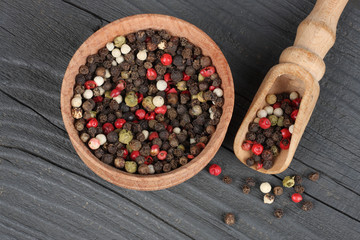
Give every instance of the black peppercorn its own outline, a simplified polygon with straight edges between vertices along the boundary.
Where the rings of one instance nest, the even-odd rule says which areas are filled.
[[[259,124],[254,122],[253,122],[249,124],[249,131],[252,132],[257,132],[259,129]]]
[[[247,132],[245,138],[247,140],[254,141],[256,138],[256,134],[253,132]]]
[[[249,177],[246,179],[246,184],[251,187],[254,187],[256,185],[256,181],[253,179],[255,178]]]
[[[263,168],[266,170],[270,169],[270,167],[271,169],[273,165],[273,161],[269,160],[264,160],[263,163]]]
[[[274,216],[279,219],[283,217],[283,210],[281,209],[276,209],[274,212]]]
[[[307,211],[308,211],[312,210],[313,206],[313,203],[309,201],[305,201],[302,206],[302,210]]]
[[[302,182],[302,177],[299,175],[295,175],[295,179],[293,180],[295,180],[295,184],[301,184]]]
[[[269,150],[264,150],[261,155],[261,156],[264,160],[265,161],[269,161],[273,160],[273,153]]]
[[[250,188],[251,187],[247,185],[243,185],[242,188],[243,193],[245,194],[249,194],[251,190]]]
[[[300,194],[304,193],[305,189],[304,187],[300,185],[296,185],[294,188],[295,192],[300,193]]]
[[[102,161],[107,164],[109,164],[109,165],[113,163],[114,159],[113,155],[111,154],[104,154],[101,159],[101,161]]]
[[[235,224],[235,215],[232,213],[227,213],[224,217],[224,221],[227,225],[231,225]]]
[[[317,181],[319,178],[319,173],[317,172],[310,174],[308,178],[312,181]]]
[[[247,166],[251,166],[250,167],[254,165],[255,163],[255,162],[254,158],[251,157],[247,159],[246,162]]]
[[[223,182],[227,184],[231,184],[232,182],[232,178],[229,176],[224,176],[222,180]]]

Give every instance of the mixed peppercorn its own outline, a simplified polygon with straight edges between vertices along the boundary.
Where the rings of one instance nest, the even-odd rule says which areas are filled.
[[[291,195],[290,199],[295,203],[299,203],[302,202],[301,209],[304,211],[309,211],[313,209],[313,203],[309,201],[303,201],[303,197],[304,196],[300,195],[304,193],[305,189],[302,185],[302,178],[299,174],[294,176],[286,176],[282,181],[282,186],[278,186],[272,187],[269,182],[262,182],[259,186],[260,191],[264,194],[263,197],[263,202],[266,204],[272,204],[277,197],[281,196],[284,192],[284,188],[293,188],[295,192]],[[251,188],[255,187],[256,183],[255,179],[251,177],[245,178],[245,184],[241,187],[243,194],[248,194],[251,192]],[[216,176],[220,175],[222,170],[220,166],[216,164],[212,164],[209,168],[209,174]],[[227,225],[231,225],[235,224],[235,215],[232,213],[226,213],[224,216],[224,221]],[[283,209],[274,209],[274,216],[279,219],[283,217],[284,213]],[[319,178],[319,172],[314,172],[316,173],[312,173],[307,177],[312,181],[317,181]],[[223,182],[227,184],[231,184],[232,180],[230,176],[226,175],[222,177]]]
[[[252,152],[252,156],[246,160],[246,164],[251,167],[255,165],[256,170],[263,168],[266,170],[270,169],[274,164],[275,159],[279,154],[281,150],[285,150],[289,148],[292,134],[294,129],[294,124],[299,110],[301,99],[297,92],[290,92],[292,93],[273,94],[267,95],[266,100],[269,105],[258,111],[257,116],[249,125],[249,131],[246,135],[245,140],[242,145],[243,150]]]
[[[166,30],[159,30],[147,29],[123,36],[118,36],[95,54],[87,56],[85,65],[81,65],[75,79],[74,96],[71,101],[75,127],[79,134],[82,141],[87,144],[95,156],[103,162],[130,173],[149,174],[168,172],[186,164],[199,154],[208,142],[214,132],[222,114],[222,107],[224,103],[223,91],[220,87],[221,81],[209,56],[203,56],[201,49],[182,37],[171,36]]]

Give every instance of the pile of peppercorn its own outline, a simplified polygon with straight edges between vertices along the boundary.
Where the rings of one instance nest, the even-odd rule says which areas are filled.
[[[108,43],[96,53],[87,57],[86,64],[81,66],[75,80],[74,95],[71,101],[72,109],[72,115],[75,119],[74,125],[78,132],[82,141],[87,144],[96,157],[105,163],[126,171],[130,173],[149,174],[168,172],[186,164],[200,153],[207,143],[214,132],[222,114],[222,107],[224,103],[223,91],[220,87],[221,81],[210,58],[202,55],[201,49],[182,37],[171,36],[166,30],[159,30],[147,29],[123,36],[117,36],[114,41]]]
[[[297,92],[290,92],[292,93],[273,94],[267,95],[266,100],[269,105],[257,112],[257,117],[249,125],[249,131],[246,135],[246,139],[242,145],[242,149],[248,151],[252,150],[252,156],[246,160],[246,164],[251,167],[251,166],[256,165],[256,170],[263,168],[267,170],[273,167],[275,159],[279,154],[281,149],[285,150],[289,148],[291,138],[294,128],[294,124],[299,110],[301,99]]]

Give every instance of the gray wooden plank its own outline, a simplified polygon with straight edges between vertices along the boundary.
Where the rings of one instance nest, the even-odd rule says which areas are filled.
[[[280,180],[275,175],[263,176],[259,173],[251,172],[235,158],[232,152],[221,149],[212,162],[220,164],[224,172],[234,178],[234,184],[229,186],[222,183],[220,179],[209,175],[206,169],[190,180],[176,187],[167,190],[146,193],[122,189],[105,182],[89,170],[76,155],[72,149],[65,132],[55,128],[43,118],[5,95],[0,95],[4,106],[12,106],[12,111],[2,107],[0,112],[9,112],[6,116],[2,116],[0,136],[8,136],[1,139],[0,164],[2,193],[0,197],[2,211],[10,223],[19,222],[19,228],[36,238],[41,238],[41,234],[49,234],[55,238],[64,235],[71,237],[75,235],[85,239],[88,233],[94,236],[126,236],[128,233],[116,228],[118,221],[127,229],[133,229],[132,223],[136,222],[136,226],[162,226],[169,224],[165,229],[173,227],[179,231],[173,237],[178,237],[183,232],[196,239],[243,238],[276,238],[285,233],[295,237],[297,233],[304,235],[308,239],[339,237],[344,234],[335,227],[339,225],[345,228],[346,236],[350,238],[358,234],[356,229],[360,224],[354,217],[350,218],[342,213],[359,209],[356,197],[343,189],[330,191],[336,195],[338,191],[347,197],[340,200],[335,197],[321,202],[322,194],[317,194],[319,186],[330,189],[337,184],[328,185],[327,178],[322,177],[318,184],[313,184],[306,198],[315,202],[315,210],[306,214],[288,200],[286,194],[275,203],[285,208],[286,218],[278,222],[272,215],[274,206],[264,205],[261,201],[261,194],[258,189],[250,196],[242,194],[239,188],[246,176],[254,176],[261,181],[269,181],[274,184],[280,184]],[[229,211],[234,211],[239,219],[238,225],[229,227],[222,223],[222,214]],[[17,132],[26,132],[34,138],[30,142]],[[88,221],[95,221],[96,235],[88,227]],[[159,229],[160,236],[153,235],[154,238],[169,236],[163,229]],[[32,226],[32,222],[38,222],[45,217],[45,224]],[[87,201],[91,212],[83,212]],[[336,221],[329,222],[329,217],[336,217]],[[291,227],[284,230],[284,222]],[[60,225],[62,229],[56,229],[52,225]],[[333,200],[338,206],[331,207]],[[151,229],[144,228],[148,235]],[[321,230],[311,226],[321,226]],[[324,189],[324,195],[330,192]],[[63,221],[71,218],[71,222]],[[344,205],[348,209],[341,209]],[[69,225],[77,227],[72,229]],[[41,129],[35,127],[41,125]],[[27,224],[23,228],[21,224]]]

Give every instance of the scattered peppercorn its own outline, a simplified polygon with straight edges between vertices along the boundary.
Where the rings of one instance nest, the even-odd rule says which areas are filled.
[[[231,177],[226,175],[227,176],[224,176],[222,180],[223,180],[223,182],[227,184],[231,184],[232,182],[232,178]]]
[[[227,213],[224,217],[224,221],[227,225],[231,225],[235,224],[235,215],[232,213]]]
[[[279,219],[283,217],[284,213],[283,215],[283,210],[281,209],[276,209],[274,212],[274,216]]]
[[[295,185],[295,181],[294,178],[296,177],[286,176],[283,180],[283,186],[289,188],[293,187]]]
[[[243,193],[245,194],[249,194],[251,190],[250,186],[246,185],[243,185],[242,188]]]
[[[307,211],[309,211],[313,209],[313,203],[309,201],[305,201],[302,206],[302,208],[301,206],[302,210]]]
[[[256,185],[256,181],[253,179],[255,178],[249,177],[246,179],[246,184],[251,187],[254,187]]]
[[[310,174],[308,178],[312,181],[317,181],[319,178],[319,173],[317,172],[313,172],[315,173]]]
[[[294,188],[295,192],[300,193],[300,194],[304,193],[305,189],[304,187],[300,185],[296,185]]]
[[[283,188],[281,186],[277,186],[273,188],[273,191],[274,195],[279,196],[283,194]]]

